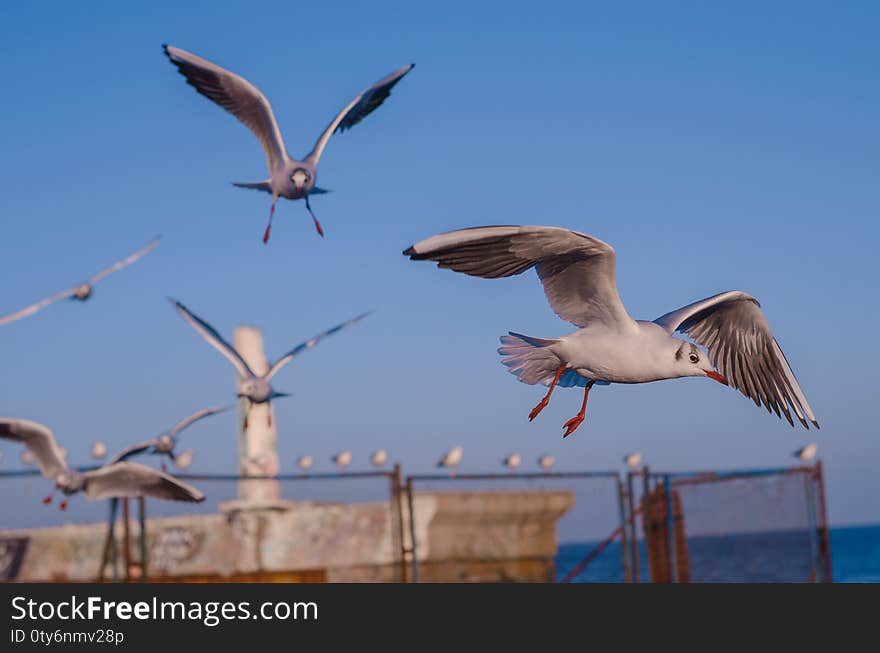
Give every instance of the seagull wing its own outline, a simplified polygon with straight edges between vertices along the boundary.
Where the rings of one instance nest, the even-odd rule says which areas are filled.
[[[169,300],[181,316],[213,347],[232,362],[241,377],[246,378],[255,376],[246,363],[233,346],[226,342],[213,327],[191,312],[181,303],[173,299]]]
[[[228,406],[220,406],[201,410],[187,417],[176,424],[173,428],[168,431],[169,436],[174,437],[194,423],[204,418],[230,409],[232,407],[227,405]]]
[[[85,472],[85,495],[92,500],[145,496],[166,500],[192,502],[200,502],[204,500],[204,494],[195,488],[159,470],[136,463],[122,461],[111,465],[106,465],[96,470]]]
[[[314,165],[317,164],[331,136],[336,132],[341,132],[354,126],[379,107],[390,94],[393,87],[413,68],[415,64],[409,64],[392,73],[376,83],[349,102],[328,126],[318,139],[311,153],[306,157],[306,161]]]
[[[270,104],[264,95],[252,84],[242,77],[191,53],[169,45],[164,45],[163,50],[170,60],[193,87],[200,93],[231,113],[249,128],[260,142],[265,154],[270,175],[286,164],[287,158],[284,143]]]
[[[9,440],[23,444],[31,451],[37,461],[43,476],[48,479],[53,480],[61,473],[68,468],[63,454],[55,439],[53,432],[46,426],[29,420],[8,418],[0,418],[0,438]]]
[[[818,427],[818,423],[785,356],[774,337],[757,299],[741,291],[729,291],[698,301],[660,317],[654,321],[671,334],[677,331],[684,333],[708,349],[711,362],[732,386],[759,405],[763,405],[780,416],[780,410],[792,426],[793,422],[790,412],[794,413],[804,427],[809,428],[808,420]]]
[[[121,260],[95,274],[88,282],[93,285],[115,272],[120,270],[130,265],[148,253],[158,245],[162,237],[155,237],[149,244]]]
[[[523,226],[491,226],[460,230],[428,238],[402,252],[413,260],[433,260],[441,267],[483,278],[496,278],[514,276],[534,267],[543,285],[546,296],[553,310],[562,318],[580,327],[596,322],[619,328],[636,328],[636,324],[627,313],[619,297],[615,276],[615,252],[611,246],[591,236],[557,227]]]
[[[111,458],[106,464],[107,466],[123,461],[140,454],[152,447],[156,446],[158,443],[157,439],[153,438],[130,446],[124,449]]]
[[[283,355],[270,369],[265,378],[269,380],[285,365],[301,352],[314,346],[325,338],[338,332],[345,328],[358,322],[370,314],[368,312],[357,316],[347,321],[337,325],[321,333],[298,345]]]
[[[7,324],[28,316],[38,311],[46,306],[59,300],[69,297],[73,295],[78,286],[75,286],[56,293],[16,312],[6,315],[0,317],[0,325]]]

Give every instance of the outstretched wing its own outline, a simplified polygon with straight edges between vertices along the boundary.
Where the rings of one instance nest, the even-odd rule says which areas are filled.
[[[161,236],[154,239],[144,247],[133,253],[127,257],[119,261],[95,274],[88,282],[93,285],[115,272],[120,270],[130,265],[154,249],[159,243]]]
[[[46,306],[59,300],[69,297],[73,295],[78,286],[75,286],[56,293],[16,312],[2,316],[0,316],[0,325],[13,322],[28,316],[40,310]]]
[[[24,444],[32,453],[37,461],[43,476],[48,479],[53,480],[61,473],[67,469],[64,454],[58,445],[52,432],[49,428],[43,425],[29,420],[8,418],[0,418],[0,438]]]
[[[808,420],[818,428],[818,423],[785,356],[774,337],[757,299],[741,291],[729,291],[696,302],[658,318],[655,322],[671,334],[680,330],[708,349],[710,360],[732,386],[755,402],[780,416],[780,410],[792,426],[793,422],[790,412],[794,413],[804,427],[809,428]]]
[[[211,62],[186,51],[169,45],[163,45],[164,52],[179,71],[196,90],[235,116],[251,130],[261,144],[265,154],[270,175],[286,164],[287,156],[283,140],[270,104],[263,94],[252,84],[242,77]]]
[[[611,246],[591,236],[558,227],[524,226],[491,226],[459,230],[425,239],[402,252],[413,260],[433,260],[441,267],[483,278],[496,278],[514,276],[534,267],[543,285],[546,296],[553,310],[562,318],[580,327],[596,322],[617,328],[636,328],[636,324],[627,313],[619,297],[615,276],[615,252]]]
[[[415,64],[409,64],[385,77],[363,92],[346,105],[328,126],[318,139],[311,153],[306,157],[306,161],[314,165],[317,164],[331,136],[336,132],[341,132],[354,126],[379,107],[390,94],[393,87],[413,68]]]
[[[183,419],[168,431],[169,436],[174,437],[194,423],[204,418],[230,409],[232,407],[227,405],[228,406],[220,406],[201,410]]]
[[[192,502],[201,502],[205,498],[202,492],[168,474],[141,464],[123,461],[104,466],[96,470],[86,472],[84,490],[87,497],[92,500],[145,496],[166,500]]]
[[[325,338],[338,332],[345,328],[358,322],[371,313],[367,312],[357,316],[343,323],[337,325],[327,330],[296,346],[281,357],[270,369],[265,378],[269,380],[285,365],[297,355],[301,352],[314,346]]]
[[[181,303],[169,297],[169,300],[181,316],[213,347],[232,362],[241,377],[246,378],[255,376],[244,360],[234,348],[234,347],[225,341],[213,327],[190,311]]]
[[[158,444],[157,439],[154,438],[132,445],[121,451],[111,458],[105,465],[111,465],[121,461],[126,460],[142,453]]]

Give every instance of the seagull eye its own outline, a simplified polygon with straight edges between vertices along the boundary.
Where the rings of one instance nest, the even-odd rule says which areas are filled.
[[[689,359],[691,363],[695,364],[699,361],[699,357],[696,354],[692,353],[689,355]]]

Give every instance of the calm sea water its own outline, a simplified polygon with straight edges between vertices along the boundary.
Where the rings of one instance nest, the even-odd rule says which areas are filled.
[[[796,582],[807,579],[812,558],[809,538],[802,532],[740,534],[731,536],[694,538],[688,542],[692,576],[694,580],[711,581],[784,581]],[[835,528],[831,530],[832,570],[834,582],[880,582],[880,525],[870,526]],[[593,560],[574,582],[622,582],[621,545],[615,542]],[[560,545],[556,561],[557,572],[560,580],[595,548],[596,543],[571,543]],[[641,546],[641,559],[644,567],[645,551]]]

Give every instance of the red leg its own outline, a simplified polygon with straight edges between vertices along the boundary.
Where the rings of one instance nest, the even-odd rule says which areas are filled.
[[[532,410],[529,415],[529,421],[534,420],[537,416],[549,403],[552,394],[561,376],[566,371],[566,366],[562,365],[557,370],[547,393],[544,397]]]
[[[271,206],[270,211],[269,221],[266,229],[264,235],[263,240],[264,244],[268,242],[270,235],[271,227],[277,201],[277,198],[275,198]]]
[[[585,415],[588,398],[590,390],[594,383],[592,380],[586,384],[582,406],[578,414],[574,417],[566,422],[563,427],[566,431],[563,436],[565,438],[575,431],[585,419]]]
[[[59,504],[59,509],[64,512],[67,508],[68,504],[67,500],[62,500]]]

